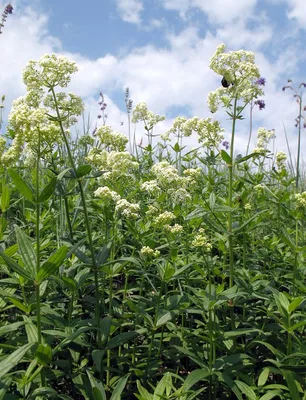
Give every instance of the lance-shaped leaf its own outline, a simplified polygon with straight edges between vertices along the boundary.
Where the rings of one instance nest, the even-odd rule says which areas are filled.
[[[24,267],[29,274],[30,276],[34,278],[36,274],[36,268],[37,260],[33,245],[28,237],[24,232],[24,231],[17,226],[15,226],[15,230],[18,246],[18,250],[19,252],[24,265]]]
[[[37,344],[29,343],[19,348],[5,358],[1,360],[0,369],[0,378],[1,378],[16,366],[21,360],[28,351],[34,346]]]
[[[40,203],[45,201],[50,198],[53,194],[54,193],[57,182],[57,178],[55,177],[53,177],[50,181],[44,188],[40,194],[38,200]]]
[[[32,202],[34,199],[34,193],[32,189],[24,180],[14,169],[10,168],[9,167],[8,171],[16,187],[21,194],[28,200]]]
[[[56,272],[62,264],[65,259],[68,249],[66,246],[61,246],[55,253],[51,255],[47,261],[41,266],[39,271],[37,275],[36,276],[36,280],[39,284],[40,283],[45,279],[47,278]]]
[[[11,258],[1,251],[0,250],[0,255],[7,265],[13,272],[15,272],[24,278],[28,280],[30,280],[34,278],[22,267]]]

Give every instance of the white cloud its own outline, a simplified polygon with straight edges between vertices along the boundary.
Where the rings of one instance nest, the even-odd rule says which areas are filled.
[[[241,1],[233,0],[216,0],[212,1],[202,0],[161,0],[161,4],[162,4],[164,8],[178,11],[183,18],[190,9],[195,8],[200,10],[205,13],[208,17],[210,21],[221,25],[225,23],[228,23],[236,19],[245,19],[252,16],[253,10],[257,3],[257,0],[245,0]]]
[[[140,24],[141,20],[141,12],[142,12],[144,8],[143,4],[141,0],[115,0],[116,2],[117,8],[121,17],[123,21],[136,24]]]
[[[260,66],[263,76],[267,78],[266,95],[266,109],[262,111],[254,111],[254,140],[257,126],[263,126],[276,129],[277,137],[276,148],[286,150],[286,145],[283,130],[283,120],[287,128],[290,142],[296,150],[296,138],[294,122],[297,112],[294,101],[290,95],[281,91],[280,76],[293,77],[299,61],[297,50],[294,45],[286,48],[271,61],[260,51],[262,43],[269,42],[271,35],[270,22],[263,19],[261,24],[251,30],[245,22],[240,21],[235,24],[226,24],[218,29],[214,35],[208,31],[204,36],[195,27],[188,27],[177,34],[170,32],[166,33],[167,47],[162,49],[152,45],[132,49],[129,53],[115,56],[111,54],[92,60],[80,54],[65,52],[58,39],[49,35],[47,28],[48,18],[28,8],[11,16],[0,38],[1,66],[0,83],[1,93],[7,96],[6,108],[13,99],[25,93],[22,81],[22,69],[30,59],[39,59],[44,53],[60,52],[78,63],[79,71],[74,77],[69,89],[83,97],[94,121],[98,111],[96,95],[102,90],[107,100],[108,121],[115,129],[127,132],[125,109],[119,108],[114,101],[113,95],[114,91],[122,91],[122,98],[126,87],[129,87],[134,104],[145,100],[152,111],[163,114],[174,107],[187,107],[191,115],[202,117],[211,116],[206,103],[207,93],[220,85],[220,77],[208,69],[208,63],[218,44],[222,41],[229,43],[229,50],[242,47],[251,50],[256,50],[256,59]],[[248,138],[248,120],[244,122],[239,121],[236,141],[237,148],[244,149]],[[226,137],[229,138],[230,122],[222,109],[213,118],[219,118],[226,130]],[[170,127],[172,121],[168,119],[157,128],[157,133],[162,133]],[[137,139],[142,135],[143,127],[137,127]],[[195,146],[194,140],[188,144]],[[124,120],[124,126],[119,124]]]

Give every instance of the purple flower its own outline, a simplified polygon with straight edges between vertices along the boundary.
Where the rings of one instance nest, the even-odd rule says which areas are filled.
[[[229,147],[229,142],[225,140],[222,142],[222,147],[223,145],[226,149],[227,151]]]
[[[4,13],[7,14],[12,14],[13,10],[13,7],[11,3],[9,3],[5,8]]]
[[[255,80],[255,84],[265,86],[266,79],[263,77],[259,78],[256,82]]]
[[[254,103],[254,104],[259,106],[259,110],[261,110],[265,108],[265,104],[264,100],[256,100]]]

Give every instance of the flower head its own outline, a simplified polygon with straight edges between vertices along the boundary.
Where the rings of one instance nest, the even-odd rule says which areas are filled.
[[[254,103],[254,104],[259,106],[259,110],[261,110],[265,108],[265,101],[263,100],[256,100]]]
[[[259,79],[255,81],[255,84],[265,86],[266,79],[263,77],[259,78]]]
[[[222,86],[215,91],[208,94],[208,104],[211,112],[217,112],[220,103],[226,108],[230,107],[233,98],[241,99],[246,103],[250,102],[253,98],[257,98],[259,95],[263,95],[263,91],[259,86],[263,86],[264,78],[260,78],[259,68],[255,63],[255,58],[254,53],[243,50],[225,52],[226,45],[222,44],[217,47],[217,49],[210,61],[210,68],[222,77]],[[260,85],[255,83],[253,82],[260,82]]]

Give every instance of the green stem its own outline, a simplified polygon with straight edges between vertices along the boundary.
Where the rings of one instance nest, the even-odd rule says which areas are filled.
[[[233,161],[234,153],[234,145],[235,129],[236,121],[237,95],[234,102],[233,119],[232,125],[231,144],[230,149],[231,165],[228,165],[229,172],[228,195],[228,205],[230,209],[228,215],[228,233],[229,251],[230,273],[230,279],[229,283],[230,289],[233,285],[234,275],[234,259],[233,246],[232,227],[233,219],[232,212],[231,207],[232,209],[233,187],[233,177],[234,159]]]
[[[37,152],[36,175],[36,272],[38,275],[40,268],[40,212],[39,191],[39,182],[40,174],[39,176],[40,153],[40,132],[38,132],[38,145]],[[40,284],[35,282],[36,302],[36,307],[37,329],[37,340],[39,346],[42,343],[41,324],[41,309],[40,288]],[[41,385],[45,387],[45,377],[42,369],[41,374]]]
[[[298,189],[299,184],[300,170],[299,172],[300,164],[300,157],[301,139],[301,129],[302,111],[302,93],[299,97],[299,111],[298,130],[298,146],[297,155],[296,174],[296,189]]]
[[[61,117],[59,111],[57,99],[55,93],[53,86],[51,90],[55,104],[56,111],[58,120],[67,151],[69,160],[77,181],[81,197],[84,214],[88,240],[91,256],[94,275],[95,295],[95,314],[97,330],[97,337],[98,347],[100,347],[101,342],[100,319],[100,308],[99,291],[98,268],[96,262],[90,224],[88,214],[85,195],[81,179],[77,177],[76,171],[77,171],[67,138],[64,129]]]

